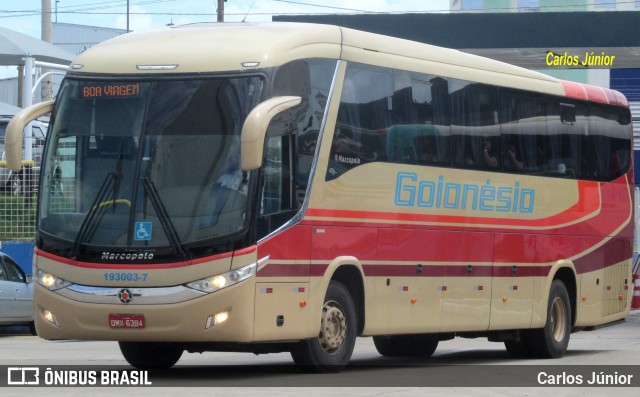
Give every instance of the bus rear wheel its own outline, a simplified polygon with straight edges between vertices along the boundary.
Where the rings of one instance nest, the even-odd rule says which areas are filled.
[[[403,335],[401,336],[374,336],[373,339],[375,347],[379,354],[386,357],[429,357],[436,351],[439,341],[431,339],[426,335]]]
[[[353,300],[347,289],[339,282],[331,281],[327,290],[322,310],[320,331],[317,338],[301,341],[292,348],[291,353],[294,362],[303,370],[307,372],[321,372],[325,373],[341,371],[349,362],[355,345],[357,329],[355,307]]]
[[[531,330],[529,341],[529,347],[534,357],[543,358],[558,358],[564,355],[568,347],[572,323],[572,318],[570,300],[566,287],[562,281],[557,279],[552,282],[547,309],[547,316],[546,323],[544,328]]]
[[[532,352],[530,343],[529,330],[521,330],[519,334],[517,339],[509,340],[504,341],[505,346],[507,351],[511,357],[516,358],[528,358],[532,357]]]
[[[158,342],[118,342],[121,351],[124,357],[129,364],[139,369],[167,369],[172,367],[180,358],[183,353],[183,349],[179,346],[175,344]]]

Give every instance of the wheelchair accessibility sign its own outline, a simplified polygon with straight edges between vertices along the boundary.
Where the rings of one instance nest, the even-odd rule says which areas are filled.
[[[136,222],[135,227],[134,240],[141,241],[147,241],[151,240],[152,232],[152,226],[153,226],[152,222]]]

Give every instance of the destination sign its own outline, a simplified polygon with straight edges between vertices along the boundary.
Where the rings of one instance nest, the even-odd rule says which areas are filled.
[[[105,84],[86,86],[82,87],[82,97],[86,99],[91,98],[109,97],[113,98],[128,97],[132,97],[140,95],[140,83],[133,83],[131,84]]]

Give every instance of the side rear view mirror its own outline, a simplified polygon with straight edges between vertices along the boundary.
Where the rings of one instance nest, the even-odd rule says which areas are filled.
[[[301,97],[293,96],[283,96],[269,99],[256,106],[249,114],[244,122],[241,134],[241,164],[244,171],[254,170],[262,166],[262,162],[265,136],[267,128],[272,118],[279,113],[301,103]]]
[[[54,105],[54,100],[36,104],[20,111],[12,118],[7,127],[5,134],[5,148],[8,168],[16,172],[21,169],[23,131],[27,124],[41,116],[52,112]]]

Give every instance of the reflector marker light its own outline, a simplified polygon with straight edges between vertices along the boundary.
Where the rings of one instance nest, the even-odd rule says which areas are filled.
[[[176,69],[179,65],[175,64],[170,64],[166,65],[136,65],[137,70],[172,70]]]

